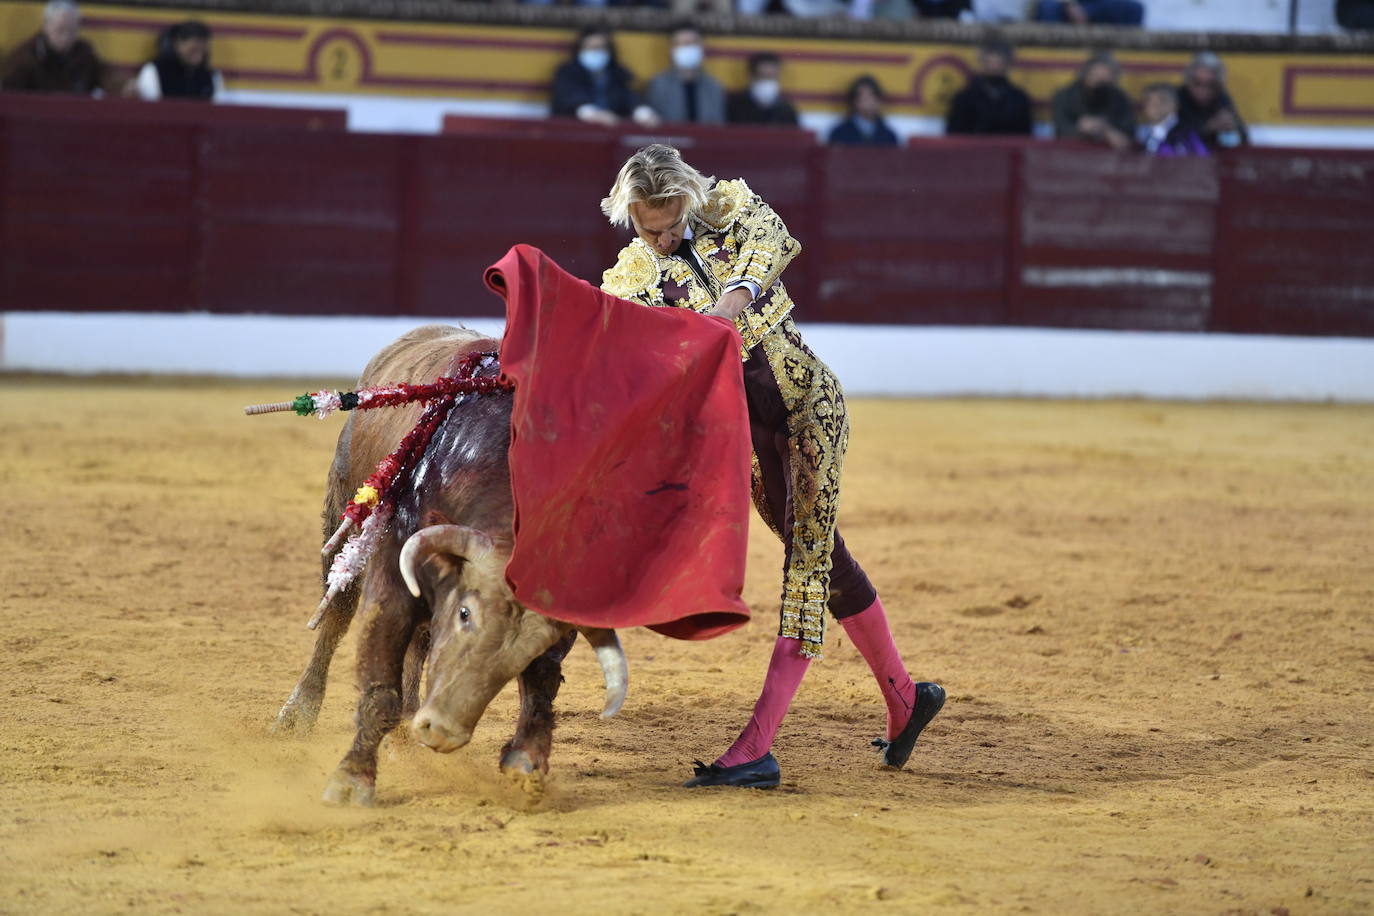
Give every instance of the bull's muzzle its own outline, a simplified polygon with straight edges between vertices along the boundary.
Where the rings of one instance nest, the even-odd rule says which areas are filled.
[[[426,706],[417,712],[411,724],[411,731],[417,741],[439,753],[450,753],[466,745],[471,740],[472,730],[445,720],[443,716]]]

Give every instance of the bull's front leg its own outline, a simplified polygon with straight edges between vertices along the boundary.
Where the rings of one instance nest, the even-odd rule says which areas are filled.
[[[371,806],[375,797],[378,751],[383,738],[402,721],[402,682],[406,655],[418,623],[419,606],[414,602],[399,600],[393,596],[384,604],[368,601],[367,626],[359,641],[358,674],[360,698],[356,716],[357,731],[352,746],[330,779],[323,793],[323,800],[328,804]]]
[[[308,732],[315,724],[323,702],[330,664],[339,643],[348,630],[357,608],[361,591],[360,583],[356,580],[336,596],[327,609],[317,630],[317,638],[309,662],[290,695],[278,713],[272,727],[277,732]],[[328,477],[322,517],[322,543],[332,535],[357,485],[349,486],[349,461],[354,415],[350,414],[342,430]],[[326,587],[333,556],[321,556],[321,585]]]
[[[272,727],[277,732],[308,732],[315,724],[323,702],[331,660],[339,643],[348,630],[357,606],[359,590],[355,582],[337,596],[326,611],[317,633],[317,639],[309,662],[290,695],[278,713]]]
[[[430,647],[430,623],[426,621],[416,625],[404,661],[402,686],[403,690],[402,718],[406,720],[412,719],[420,707],[419,690],[425,663]]]
[[[543,777],[547,774],[555,716],[553,704],[562,683],[561,664],[576,640],[576,631],[571,631],[553,646],[529,664],[519,676],[518,681],[521,704],[515,735],[504,745],[500,763],[501,771],[520,786],[532,800],[538,800],[543,795]]]

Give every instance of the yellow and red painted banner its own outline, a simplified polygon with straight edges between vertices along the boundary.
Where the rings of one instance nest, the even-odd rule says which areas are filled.
[[[232,89],[498,100],[525,104],[546,102],[553,71],[568,55],[574,32],[560,29],[317,18],[215,12],[183,14],[168,10],[104,6],[87,8],[82,32],[109,62],[133,69],[151,57],[156,36],[166,25],[188,18],[200,19],[214,28],[213,58]],[[805,111],[839,112],[847,84],[859,74],[874,74],[891,96],[889,112],[900,115],[939,117],[973,68],[974,50],[966,45],[781,38],[710,36],[707,68],[730,89],[744,85],[747,56],[758,51],[775,51],[785,60],[784,89]],[[1305,126],[1374,126],[1374,60],[1360,54],[1234,53],[1223,56],[1229,70],[1229,85],[1243,116],[1253,123]],[[1071,79],[1084,58],[1083,51],[1028,47],[1020,50],[1014,76],[1040,104]],[[1188,52],[1122,50],[1123,86],[1133,95],[1150,82],[1178,82]],[[621,59],[642,81],[667,66],[667,39],[660,34],[624,32],[617,39]],[[0,0],[0,53],[6,53],[40,27],[42,4]]]

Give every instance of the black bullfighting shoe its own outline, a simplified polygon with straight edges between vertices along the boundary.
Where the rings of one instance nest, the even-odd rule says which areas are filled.
[[[939,685],[928,682],[918,682],[916,686],[916,698],[915,709],[911,717],[900,733],[890,742],[880,738],[871,742],[880,749],[884,765],[900,770],[907,761],[921,732],[942,708],[946,698],[946,691]]]
[[[683,784],[684,787],[729,786],[765,789],[778,786],[780,781],[780,768],[774,756],[770,752],[757,759],[730,767],[721,767],[714,763],[708,765],[698,761],[694,761],[695,772],[693,777]]]

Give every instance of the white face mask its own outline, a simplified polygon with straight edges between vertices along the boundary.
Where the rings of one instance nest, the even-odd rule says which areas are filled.
[[[701,45],[697,44],[677,46],[672,49],[672,59],[675,67],[682,70],[694,70],[701,66],[704,56],[704,51]]]
[[[778,80],[766,79],[753,82],[750,89],[752,97],[760,107],[769,107],[776,102],[780,94],[780,88]]]
[[[578,59],[580,64],[585,68],[593,72],[603,70],[610,63],[610,51],[603,49],[584,49],[579,52]]]

